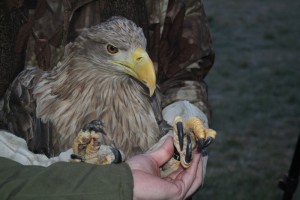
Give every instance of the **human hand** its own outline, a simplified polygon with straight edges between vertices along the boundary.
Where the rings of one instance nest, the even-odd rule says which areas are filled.
[[[162,179],[161,176],[160,167],[168,161],[172,157],[173,153],[173,141],[172,137],[168,137],[162,146],[155,150],[147,153],[135,156],[127,161],[132,171],[134,182],[134,199],[148,199],[146,200],[155,199],[185,199],[193,194],[199,187],[202,181],[202,162],[201,155],[196,152],[193,156],[193,160],[191,165],[188,169],[184,169],[180,167],[175,171]]]

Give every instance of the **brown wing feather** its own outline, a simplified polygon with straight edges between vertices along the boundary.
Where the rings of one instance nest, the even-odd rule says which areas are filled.
[[[52,131],[50,123],[43,123],[40,119],[36,117],[36,101],[33,96],[32,93],[34,87],[43,73],[43,71],[37,68],[30,68],[23,71],[17,76],[8,89],[4,97],[3,118],[4,124],[8,130],[18,136],[23,138],[27,141],[29,149],[36,153],[43,153],[48,156],[52,155],[48,144],[51,144],[51,137]]]

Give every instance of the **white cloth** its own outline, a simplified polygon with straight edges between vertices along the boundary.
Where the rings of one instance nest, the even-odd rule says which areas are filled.
[[[177,101],[179,102],[175,102],[167,106],[163,109],[163,118],[169,123],[167,124],[173,125],[174,120],[176,116],[181,116],[185,122],[186,121],[188,120],[192,117],[196,117],[203,121],[205,129],[206,128],[208,128],[208,120],[205,114],[198,108],[194,105],[187,101]]]
[[[48,166],[56,162],[60,161],[64,161],[68,162],[70,158],[70,156],[73,152],[72,149],[67,150],[69,151],[62,152],[59,156],[55,157],[49,159],[47,156],[40,154],[35,154],[28,150],[28,148],[25,140],[16,136],[13,134],[3,130],[0,130],[0,155],[1,157],[5,157],[20,163],[24,165],[33,165]]]

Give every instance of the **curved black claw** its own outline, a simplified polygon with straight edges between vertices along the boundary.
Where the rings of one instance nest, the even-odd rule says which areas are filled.
[[[111,147],[111,149],[115,157],[114,161],[111,163],[117,164],[122,162],[122,156],[120,152],[117,148]]]
[[[202,138],[198,140],[198,147],[197,151],[203,155],[201,156],[206,156],[208,155],[207,148],[213,141],[214,139],[212,137],[208,137],[207,139]]]
[[[189,135],[187,135],[187,143],[186,150],[185,161],[186,163],[190,163],[192,159],[192,146],[191,139]]]
[[[178,135],[178,139],[180,147],[181,152],[183,149],[184,138],[183,127],[183,123],[181,122],[177,122],[176,126]]]
[[[205,148],[204,147],[201,151],[202,156],[204,157],[208,155],[207,149]]]
[[[204,144],[204,148],[208,147],[213,141],[214,139],[211,137],[209,137],[205,140]]]
[[[102,134],[106,135],[106,134],[103,129],[103,123],[99,120],[94,120],[86,124],[85,125],[82,129],[84,131],[93,131],[102,133]]]
[[[71,156],[71,159],[76,160],[80,160],[80,162],[84,162],[84,158],[81,156],[77,154],[71,154],[70,158]]]
[[[199,138],[198,141],[198,145],[197,152],[201,152],[204,147],[205,143],[205,139],[203,138]]]

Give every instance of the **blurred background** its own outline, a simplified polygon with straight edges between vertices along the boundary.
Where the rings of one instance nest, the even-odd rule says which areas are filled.
[[[252,199],[267,200],[281,199],[283,193],[277,186],[279,180],[289,169],[300,128],[300,22],[300,1],[288,0],[284,1],[278,0],[254,0],[250,1],[234,0],[203,0],[213,37],[216,54],[215,64],[206,78],[209,89],[209,99],[213,112],[213,118],[211,126],[218,132],[217,138],[214,144],[210,146],[210,156],[208,164],[206,180],[202,188],[195,199],[204,199],[223,200],[227,199],[248,200]],[[299,186],[293,199],[300,199],[300,191]]]

